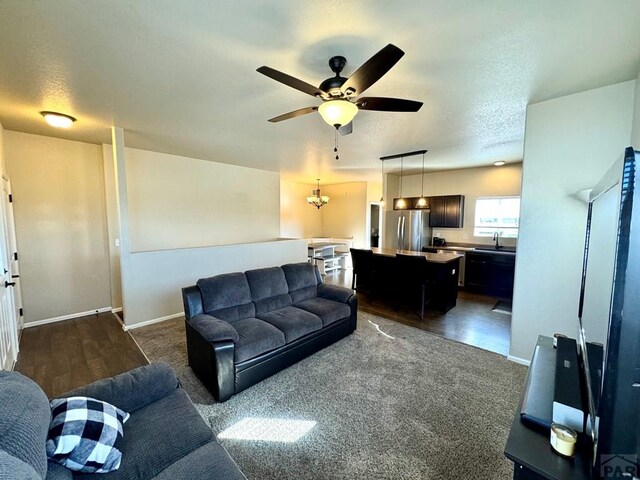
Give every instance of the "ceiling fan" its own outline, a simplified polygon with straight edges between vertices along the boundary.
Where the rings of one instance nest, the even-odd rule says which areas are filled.
[[[318,111],[327,124],[335,127],[343,136],[352,133],[352,121],[359,110],[406,112],[417,112],[424,103],[405,99],[381,97],[359,97],[364,91],[376,82],[390,70],[405,53],[393,44],[389,44],[373,56],[352,74],[348,79],[340,75],[347,62],[346,58],[342,56],[333,56],[329,61],[329,65],[335,76],[325,80],[317,87],[284,73],[266,66],[259,67],[257,71],[277,81],[322,100],[321,105],[306,107],[271,118],[268,122],[278,122]]]

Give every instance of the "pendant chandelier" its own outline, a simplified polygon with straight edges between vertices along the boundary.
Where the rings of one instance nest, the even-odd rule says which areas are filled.
[[[329,196],[321,196],[319,181],[321,179],[317,179],[317,189],[313,190],[313,195],[308,197],[307,198],[307,202],[311,205],[315,206],[318,210],[329,202]]]
[[[405,199],[403,197],[402,185],[403,179],[403,161],[404,157],[401,157],[401,162],[400,183],[400,198],[396,201],[395,208],[398,209],[406,209],[407,207],[407,203]]]
[[[425,153],[427,152],[423,152],[422,155],[422,165],[421,178],[422,182],[421,187],[421,193],[420,197],[417,202],[416,206],[419,208],[425,208],[428,206],[428,202],[424,196],[424,169]]]
[[[380,200],[380,202],[383,206],[384,204],[384,162],[385,161],[381,160],[381,182],[383,191]]]

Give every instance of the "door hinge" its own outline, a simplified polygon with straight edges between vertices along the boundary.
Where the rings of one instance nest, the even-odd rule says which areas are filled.
[[[18,253],[16,252],[14,252],[14,260],[17,261],[18,259]]]
[[[23,316],[23,308],[20,308],[19,311],[19,316]]]
[[[13,199],[12,194],[8,194],[9,202],[12,203],[13,201]]]

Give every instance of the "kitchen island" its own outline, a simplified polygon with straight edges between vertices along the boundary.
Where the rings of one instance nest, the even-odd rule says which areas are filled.
[[[458,272],[460,259],[464,255],[437,253],[433,253],[383,248],[372,248],[374,256],[379,256],[389,258],[394,258],[397,254],[424,257],[430,266],[430,271],[432,286],[432,300],[430,305],[441,312],[445,313],[454,307],[457,303],[458,289]],[[397,283],[399,278],[388,278],[387,282]],[[396,272],[401,276],[403,272]]]

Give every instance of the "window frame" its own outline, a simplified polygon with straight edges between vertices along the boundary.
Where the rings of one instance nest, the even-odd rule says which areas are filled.
[[[521,195],[496,195],[492,196],[484,196],[475,198],[474,213],[474,220],[473,235],[477,238],[485,238],[492,237],[496,232],[500,232],[500,238],[506,238],[517,239],[519,236],[521,201]],[[500,226],[478,225],[478,203],[483,200],[507,200],[509,199],[517,199],[519,203],[517,222],[517,226]],[[479,230],[485,230],[483,232]]]

